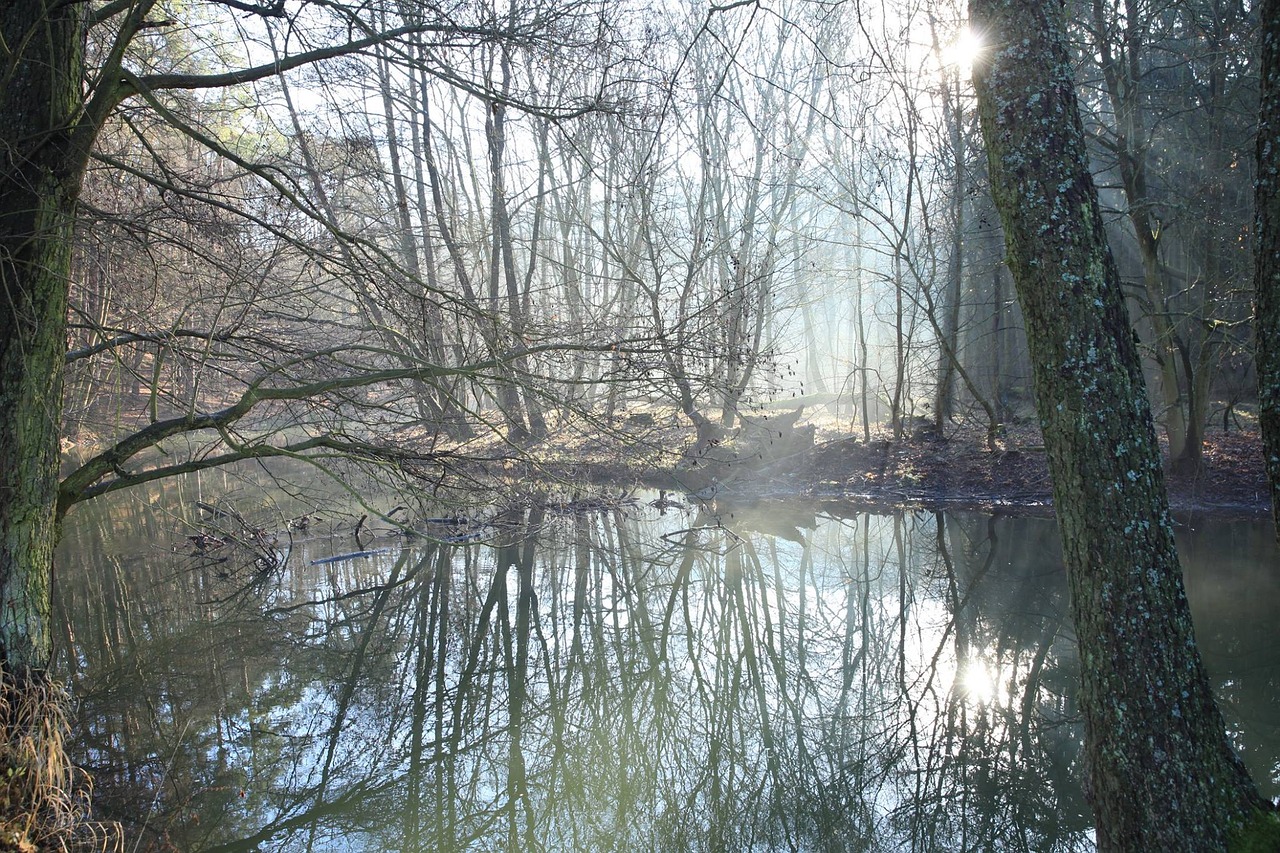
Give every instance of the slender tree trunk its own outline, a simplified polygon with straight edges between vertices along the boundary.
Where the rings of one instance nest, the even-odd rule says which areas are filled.
[[[532,298],[534,281],[543,252],[542,244],[550,174],[549,136],[550,123],[545,118],[539,122],[538,145],[538,176],[533,217],[529,239],[528,256],[520,297],[520,308],[523,325],[527,328],[532,316]],[[543,411],[542,403],[535,389],[526,384],[522,390],[530,428],[536,438],[547,437],[548,428]],[[511,259],[509,269],[514,275],[514,246],[511,240],[509,217],[504,217],[506,254]],[[517,360],[517,368],[529,375],[527,357]]]
[[[994,260],[1001,257],[1001,253],[993,255],[992,280],[991,359],[991,394],[998,419],[1005,422],[1009,416],[1004,376],[1006,361],[1004,357],[1005,349],[1004,308],[1005,299],[1004,274],[1001,260]],[[992,236],[993,242],[1000,243],[1001,235],[993,229]]]
[[[861,235],[859,234],[854,266],[855,274],[855,311],[856,349],[855,358],[859,375],[859,389],[860,417],[864,442],[869,443],[871,438],[870,421],[869,358],[869,348],[864,309],[864,287],[862,269]]]
[[[1255,274],[1255,316],[1256,356],[1259,390],[1259,413],[1276,535],[1280,541],[1280,0],[1262,0],[1260,14],[1262,24],[1261,101],[1257,143],[1258,176],[1256,185]]]
[[[488,105],[485,125],[490,176],[492,241],[490,255],[489,306],[495,317],[501,315],[501,295],[505,295],[511,347],[520,347],[525,327],[517,276],[515,271],[509,214],[506,201],[504,173],[506,138],[506,105],[500,100],[493,100]],[[500,406],[507,421],[509,439],[517,443],[545,436],[545,424],[541,423],[540,411],[535,408],[530,412],[532,423],[526,425],[526,402],[521,396],[519,386],[508,370],[504,370],[504,375],[499,387]],[[500,62],[502,76],[500,90],[504,95],[509,85],[508,58],[504,54]],[[513,366],[518,370],[522,363],[522,358]],[[527,402],[535,402],[531,396]]]
[[[427,292],[423,299],[424,321],[431,327],[427,330],[438,348],[441,364],[448,364],[451,354],[455,363],[463,364],[463,337],[459,334],[446,335],[443,313],[434,300],[442,291],[431,229],[433,214],[428,200],[429,192],[425,167],[430,139],[426,137],[429,130],[426,118],[427,96],[427,82],[421,78],[420,68],[410,79],[412,90],[410,101],[414,108],[413,120],[410,128],[413,157],[416,211],[422,234],[422,255]],[[439,402],[449,434],[456,439],[467,439],[475,436],[466,415],[466,386],[461,378],[440,382],[437,390]]]
[[[894,386],[890,408],[890,418],[895,442],[901,440],[903,433],[903,412],[905,391],[907,355],[906,351],[908,343],[904,325],[905,320],[904,299],[905,278],[902,271],[903,265],[902,253],[904,249],[900,242],[895,251],[892,263],[895,298],[894,353]]]
[[[827,394],[826,382],[823,375],[822,352],[818,342],[811,301],[806,289],[803,285],[800,290],[805,295],[801,304],[803,329],[806,349],[805,378],[807,385],[806,390],[812,393]]]
[[[379,88],[383,106],[387,141],[386,150],[389,161],[401,261],[415,286],[422,281],[422,265],[413,235],[413,225],[410,213],[407,187],[401,162],[400,144],[393,99],[390,62],[380,56],[377,63]],[[434,320],[428,298],[424,295],[420,302],[424,341],[408,340],[404,343],[392,346],[401,364],[407,366],[416,361],[420,364],[424,357],[441,365],[445,364],[443,340],[439,322]],[[435,389],[420,380],[414,380],[410,385],[419,421],[428,429],[438,429],[446,426],[443,409],[435,398]],[[403,353],[400,347],[405,347],[408,351]]]
[[[970,0],[973,23],[993,47],[975,66],[974,81],[995,199],[1004,224],[1009,261],[1027,325],[1040,417],[1048,453],[1082,665],[1081,705],[1085,722],[1086,793],[1094,809],[1099,851],[1223,850],[1237,828],[1269,808],[1231,748],[1196,647],[1174,544],[1157,444],[1141,367],[1087,161],[1061,4],[1026,0]]]
[[[0,11],[0,64],[5,82],[0,89],[0,428],[0,660],[11,672],[45,668],[51,652],[49,587],[58,528],[56,512],[63,367],[66,350],[66,316],[71,256],[72,218],[84,168],[87,143],[77,122],[83,59],[78,4],[54,5],[38,0],[9,0]]]
[[[1204,116],[1209,129],[1208,140],[1201,167],[1206,176],[1196,194],[1201,213],[1198,226],[1192,228],[1193,250],[1201,256],[1201,273],[1188,289],[1187,298],[1192,304],[1182,312],[1191,322],[1184,321],[1183,350],[1187,391],[1187,440],[1182,456],[1171,460],[1174,470],[1197,474],[1203,466],[1203,438],[1208,421],[1212,388],[1220,370],[1224,344],[1222,333],[1210,319],[1214,316],[1218,293],[1232,276],[1225,249],[1232,242],[1221,229],[1221,212],[1227,210],[1229,202],[1223,176],[1232,172],[1234,157],[1223,131],[1234,109],[1229,107],[1226,80],[1231,76],[1224,66],[1231,50],[1225,43],[1220,30],[1211,26],[1205,35],[1211,63],[1204,95]]]
[[[962,286],[965,262],[964,254],[965,208],[965,170],[966,154],[962,124],[962,105],[957,97],[953,103],[953,81],[950,74],[944,78],[942,90],[944,113],[950,143],[951,193],[950,199],[952,211],[950,249],[942,331],[942,351],[939,358],[938,381],[935,397],[935,426],[938,434],[942,436],[946,421],[954,416],[955,367],[958,363],[960,349],[958,332],[963,290]],[[989,431],[995,433],[994,422]]]

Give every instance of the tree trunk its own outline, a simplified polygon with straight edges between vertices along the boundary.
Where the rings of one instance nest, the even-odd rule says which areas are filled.
[[[991,334],[992,344],[991,367],[991,393],[998,419],[1003,422],[1010,416],[1006,390],[1004,373],[1007,361],[1005,355],[1004,307],[1005,302],[1004,283],[1005,277],[1002,261],[995,260],[992,267],[992,299]],[[1002,243],[1002,235],[993,229],[993,242]]]
[[[525,320],[516,272],[504,178],[506,138],[506,105],[496,98],[488,104],[485,126],[490,174],[490,209],[493,232],[490,255],[489,286],[489,308],[495,318],[501,316],[500,285],[504,286],[510,340],[507,345],[513,348],[522,346],[525,329]],[[512,367],[504,367],[498,393],[499,406],[507,422],[509,440],[518,444],[533,438],[545,438],[546,431],[536,400],[532,395],[522,398],[519,385],[512,373],[521,369],[524,359],[516,359]],[[508,59],[504,52],[501,62],[502,77],[499,91],[505,95],[509,85]],[[529,421],[526,426],[526,403]],[[495,329],[495,340],[501,333]]]
[[[895,249],[893,260],[893,277],[895,294],[894,357],[894,388],[890,403],[890,419],[895,441],[901,441],[903,434],[904,387],[906,383],[906,349],[908,344],[904,326],[904,293],[905,281],[902,270],[903,262],[902,254],[903,248],[901,237]]]
[[[1261,100],[1257,145],[1255,268],[1255,315],[1256,359],[1259,389],[1259,413],[1276,536],[1280,541],[1280,0],[1262,0],[1260,17],[1262,23]]]
[[[944,319],[942,325],[937,389],[935,396],[935,429],[942,436],[946,421],[954,417],[954,403],[955,370],[959,356],[959,324],[963,291],[962,287],[965,263],[964,253],[965,211],[965,170],[966,154],[962,124],[963,118],[959,97],[953,102],[952,80],[949,73],[944,79],[942,90],[944,119],[947,126],[950,145],[951,192],[950,253],[947,271],[946,296],[943,301]],[[997,425],[991,423],[989,432],[994,433]]]
[[[1024,314],[1033,361],[1038,410],[1048,453],[1082,665],[1081,705],[1085,721],[1086,790],[1094,810],[1099,851],[1220,850],[1255,811],[1269,809],[1230,746],[1197,651],[1172,534],[1157,443],[1136,346],[1088,167],[1061,6],[1030,0],[970,0],[974,25],[994,48],[975,65],[974,81],[995,199],[1004,224],[1009,261]]]
[[[856,339],[856,350],[853,361],[857,366],[861,424],[864,442],[869,443],[871,439],[870,420],[870,394],[868,382],[869,370],[869,349],[864,310],[864,289],[862,267],[861,233],[857,237],[857,247],[852,268],[855,272],[855,304],[854,308]]]
[[[0,89],[0,303],[0,663],[13,672],[47,667],[51,650],[49,590],[58,525],[56,515],[63,364],[66,351],[66,315],[71,252],[72,216],[84,169],[83,143],[77,132],[82,56],[79,4],[50,5],[42,0],[10,0],[0,12],[0,55],[6,82]]]

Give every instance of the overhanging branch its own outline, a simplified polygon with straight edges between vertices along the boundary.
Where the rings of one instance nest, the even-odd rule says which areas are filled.
[[[391,29],[359,39],[285,56],[278,61],[216,74],[157,73],[138,76],[128,75],[120,83],[119,93],[121,101],[139,92],[178,89],[188,90],[221,88],[263,80],[291,70],[323,61],[359,53],[367,49],[405,36],[432,33],[443,33],[453,37],[468,37],[488,40],[506,36],[503,31],[485,27],[469,27],[452,24],[414,24]]]
[[[377,370],[286,386],[269,386],[265,384],[282,376],[288,365],[281,366],[257,378],[232,405],[211,413],[191,413],[155,422],[131,434],[80,465],[60,483],[57,510],[60,518],[72,505],[92,497],[172,475],[215,467],[242,459],[292,455],[319,448],[344,449],[354,455],[407,458],[404,452],[330,435],[305,440],[295,445],[242,445],[228,438],[232,427],[264,403],[310,400],[328,394],[404,381],[428,381],[449,376],[480,376],[533,355],[554,351],[603,352],[622,351],[645,352],[624,342],[613,344],[563,346],[556,344],[516,348],[489,359],[454,368],[435,365]],[[132,458],[174,436],[216,430],[233,449],[229,453],[130,473],[123,468]],[[103,483],[103,479],[114,474],[116,478]]]
[[[240,445],[229,452],[131,473],[119,473],[114,478],[95,483],[64,503],[60,497],[59,512],[64,513],[71,505],[113,492],[178,475],[213,469],[240,461],[281,457],[309,459],[313,451],[330,451],[344,457],[385,460],[391,462],[429,462],[439,464],[457,456],[449,452],[436,452],[416,454],[349,439],[339,439],[332,436],[318,436],[281,445],[263,444]]]

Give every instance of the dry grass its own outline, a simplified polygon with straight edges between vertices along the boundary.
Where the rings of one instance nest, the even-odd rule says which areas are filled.
[[[41,673],[18,679],[0,669],[0,851],[114,851],[124,849],[120,826],[93,821],[90,816],[90,781],[86,773],[72,765],[63,746],[68,729],[65,711],[69,700],[63,688]]]

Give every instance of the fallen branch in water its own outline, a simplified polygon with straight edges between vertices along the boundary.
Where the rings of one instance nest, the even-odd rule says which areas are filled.
[[[310,565],[317,565],[328,564],[341,561],[369,557],[391,553],[391,549],[387,548],[380,548],[382,549],[367,550],[337,555],[325,558],[317,559],[310,561]]]

